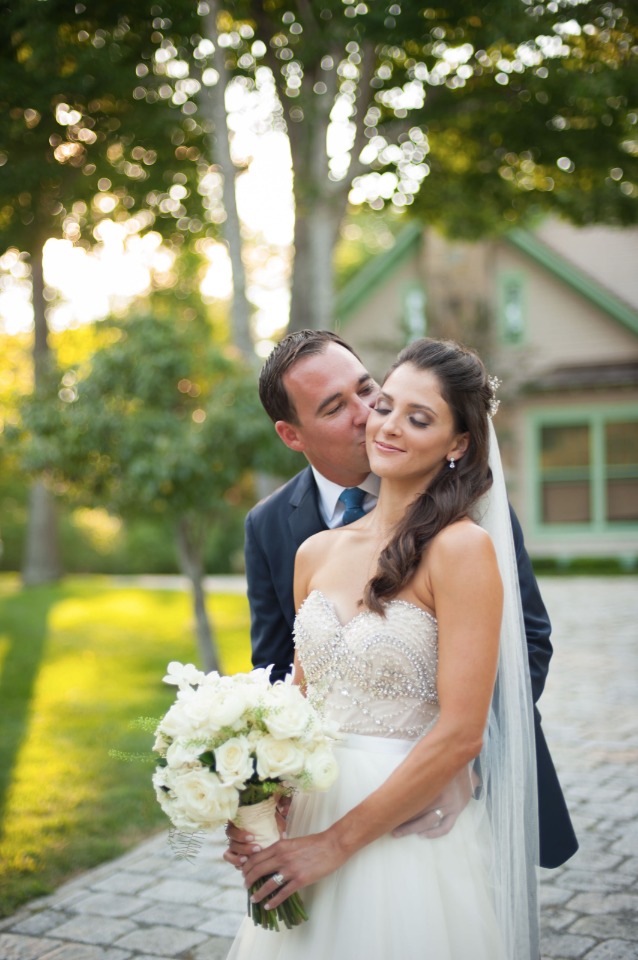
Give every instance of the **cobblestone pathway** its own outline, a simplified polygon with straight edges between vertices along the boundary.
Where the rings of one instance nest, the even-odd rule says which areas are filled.
[[[555,654],[547,688],[541,704],[546,734],[569,802],[581,844],[580,852],[565,866],[554,871],[542,871],[542,960],[638,960],[638,578],[544,579],[541,585],[554,625]],[[80,877],[0,923],[0,960],[223,960],[245,908],[245,895],[239,874],[222,862],[223,836],[219,833],[192,864],[174,861],[163,833],[121,858]]]

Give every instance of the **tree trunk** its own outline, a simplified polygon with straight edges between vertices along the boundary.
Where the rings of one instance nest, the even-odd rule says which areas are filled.
[[[30,495],[26,537],[22,573],[23,582],[27,587],[60,579],[62,572],[55,501],[52,493],[46,485],[44,478],[35,479]],[[51,376],[52,358],[49,344],[44,295],[43,260],[43,240],[30,252],[32,276],[32,299],[34,314],[34,342],[33,355],[35,395],[42,394],[42,402],[46,402],[46,390],[47,380]]]
[[[235,187],[236,170],[231,156],[225,99],[225,93],[228,82],[224,53],[218,42],[217,27],[218,4],[214,0],[208,0],[207,12],[202,15],[203,35],[213,43],[214,49],[212,60],[213,66],[219,76],[217,83],[212,86],[201,85],[199,98],[203,115],[208,122],[211,159],[218,163],[222,171],[223,187],[223,202],[227,220],[220,228],[228,247],[233,277],[233,294],[231,310],[233,341],[246,359],[254,365],[257,360],[250,328],[251,309],[246,293],[246,278],[242,255],[241,226],[237,206]]]
[[[296,209],[294,243],[295,248],[291,300],[290,331],[306,328],[317,329],[332,329],[335,321],[334,310],[334,250],[343,214],[341,208],[330,199],[323,198],[320,202],[314,204],[306,211],[300,203]]]
[[[292,279],[290,329],[332,329],[335,323],[334,306],[334,253],[341,224],[346,210],[350,179],[339,182],[330,179],[327,143],[331,106],[337,91],[336,69],[320,75],[329,88],[326,94],[319,98],[311,91],[317,77],[308,71],[304,76],[304,124],[296,124],[288,111],[286,115],[294,175],[293,180],[295,207],[294,264]],[[285,91],[280,91],[280,98],[286,103]]]
[[[197,647],[202,668],[206,672],[219,671],[219,663],[213,629],[205,605],[205,595],[203,583],[203,537],[200,531],[194,533],[191,523],[184,517],[177,522],[177,542],[179,562],[183,574],[191,581],[196,633]]]

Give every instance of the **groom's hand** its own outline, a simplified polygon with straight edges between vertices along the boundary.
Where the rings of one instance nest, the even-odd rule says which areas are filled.
[[[463,769],[457,776],[422,813],[400,825],[392,831],[392,835],[397,838],[412,834],[416,834],[427,839],[432,839],[443,836],[451,831],[458,817],[467,805],[480,781],[474,770],[470,771]]]

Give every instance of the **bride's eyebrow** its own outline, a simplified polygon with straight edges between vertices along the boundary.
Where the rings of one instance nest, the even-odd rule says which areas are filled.
[[[406,405],[411,409],[418,411],[424,411],[433,417],[437,417],[436,411],[427,405],[415,403],[410,403]],[[380,399],[384,399],[392,403],[394,402],[394,397],[383,390],[377,395],[377,401]]]

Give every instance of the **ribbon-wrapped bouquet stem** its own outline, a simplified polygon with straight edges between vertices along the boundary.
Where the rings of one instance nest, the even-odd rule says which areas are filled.
[[[200,672],[194,665],[170,662],[164,682],[178,686],[177,699],[157,726],[153,749],[160,757],[153,778],[157,799],[177,830],[186,834],[217,828],[230,820],[255,835],[256,841],[265,847],[280,839],[276,819],[276,797],[298,790],[327,790],[337,778],[337,766],[331,744],[337,735],[334,725],[320,716],[290,679],[270,684],[268,669],[230,676]],[[307,918],[301,899],[296,892],[272,912],[250,901],[250,895],[266,880],[262,879],[249,892],[249,913],[256,925],[279,930],[279,921],[291,928]]]

